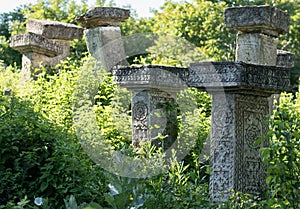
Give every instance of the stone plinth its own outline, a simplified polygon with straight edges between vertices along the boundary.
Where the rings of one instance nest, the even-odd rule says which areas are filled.
[[[29,19],[27,23],[27,31],[33,33],[44,36],[45,37],[49,39],[64,40],[66,40],[81,39],[83,35],[83,28],[81,28],[75,25],[71,24],[54,21],[44,20]]]
[[[154,144],[161,147],[167,148],[176,140],[177,134],[177,113],[176,108],[169,108],[175,105],[176,93],[186,87],[185,81],[183,80],[188,74],[188,69],[184,68],[157,66],[151,66],[132,67],[124,67],[113,71],[113,74],[115,83],[120,85],[126,88],[132,92],[132,120],[133,128],[132,132],[133,138],[132,144],[137,148],[142,142],[150,141]],[[162,136],[163,140],[159,137]]]
[[[274,7],[270,6],[247,6],[245,7],[233,7],[225,9],[225,22],[227,27],[235,29],[242,32],[250,33],[254,32],[255,33],[259,32],[265,34],[274,36],[278,37],[278,34],[286,34],[289,30],[289,15],[285,12]]]
[[[106,26],[120,26],[122,22],[123,22],[130,17],[130,11],[126,9],[124,9],[113,7],[96,7],[94,8],[89,10],[84,14],[76,18],[76,21],[84,26],[86,29],[99,27]]]
[[[266,65],[276,65],[277,61],[277,48],[278,38],[279,34],[286,34],[289,30],[289,16],[287,13],[280,10],[274,7],[266,6],[251,6],[249,7],[237,7],[229,8],[225,10],[225,22],[227,27],[235,29],[239,31],[237,38],[236,61],[240,61],[245,62]]]
[[[121,35],[120,24],[130,17],[130,11],[125,9],[110,7],[95,7],[84,14],[76,18],[77,22],[83,25],[86,29],[84,32],[89,53],[95,58],[102,63],[102,64],[107,71],[111,71],[114,66],[119,65],[128,65],[126,58],[125,52],[124,45]]]
[[[12,37],[10,46],[14,49],[21,52],[23,54],[28,52],[32,52],[45,55],[45,56],[52,57],[56,56],[63,53],[63,46],[58,43],[52,40],[50,40],[40,35],[39,35],[32,33],[28,33],[24,34],[18,35]]]
[[[268,66],[229,62],[191,63],[188,85],[194,87],[205,89],[212,94],[212,120],[210,138],[210,143],[211,147],[210,152],[211,169],[210,180],[210,194],[212,201],[224,201],[228,200],[231,190],[258,195],[262,193],[265,188],[266,168],[262,161],[259,149],[269,144],[265,143],[254,147],[254,142],[261,136],[265,135],[268,131],[267,116],[272,113],[273,107],[270,103],[272,94],[281,92],[289,87],[289,69],[284,67]]]

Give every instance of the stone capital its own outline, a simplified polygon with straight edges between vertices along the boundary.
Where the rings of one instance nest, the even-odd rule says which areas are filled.
[[[187,87],[186,82],[187,77],[189,73],[188,69],[184,68],[165,66],[151,65],[146,66],[138,66],[126,67],[114,69],[113,74],[115,83],[130,90],[141,91],[145,89],[159,89],[168,93],[175,93]]]
[[[63,53],[63,46],[57,42],[46,38],[40,35],[35,34],[30,32],[12,37],[10,46],[14,49],[22,53],[23,54],[28,52],[32,52],[45,55],[45,56],[52,57],[56,56]]]
[[[120,26],[120,24],[130,17],[130,10],[113,7],[96,7],[89,10],[85,13],[80,16],[76,17],[76,21],[81,24],[87,29],[92,28],[110,26]]]
[[[240,62],[201,62],[197,63],[192,63],[190,66],[190,75],[188,81],[188,86],[193,87],[210,90],[216,90],[220,89],[229,90],[251,90],[248,92],[268,92],[272,94],[279,93],[282,91],[288,90],[290,83],[290,71],[287,67],[273,66],[259,65]]]

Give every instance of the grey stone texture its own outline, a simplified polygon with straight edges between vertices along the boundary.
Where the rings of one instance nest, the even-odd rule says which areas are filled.
[[[276,65],[282,67],[290,68],[294,67],[294,54],[290,52],[282,50],[277,50],[277,56]]]
[[[126,57],[124,48],[124,44],[121,35],[121,31],[119,27],[99,27],[97,28],[93,28],[85,30],[84,33],[86,40],[88,50],[91,55],[95,58],[102,63],[103,67],[109,72],[115,65],[127,65]]]
[[[55,21],[43,20],[29,19],[27,23],[27,31],[33,33],[44,36],[45,37],[51,39],[66,40],[81,39],[83,35],[83,28],[77,26],[73,24],[64,23]]]
[[[158,88],[163,91],[170,93],[175,93],[183,89],[187,86],[186,81],[189,74],[188,68],[178,67],[165,66],[155,65],[146,65],[144,66],[139,66],[123,67],[117,68],[113,71],[114,81],[117,84],[128,89],[133,90],[138,90],[154,88]]]
[[[85,13],[80,16],[76,17],[76,21],[84,26],[86,29],[99,27],[106,26],[120,26],[120,24],[130,17],[130,11],[126,9],[124,9],[113,7],[96,7],[89,10]]]
[[[238,62],[202,62],[198,63],[194,63],[190,64],[190,68],[189,77],[187,82],[188,86],[203,89],[210,91],[218,90],[226,88],[230,88],[232,90],[241,90],[260,91],[278,93],[282,91],[288,90],[290,83],[290,71],[284,67],[276,66],[268,66]]]
[[[50,40],[40,35],[39,35],[32,33],[27,33],[25,34],[17,35],[13,37],[12,37],[10,46],[14,49],[21,52],[22,53],[33,52],[37,53],[42,54],[49,57],[53,57],[63,53],[63,49],[62,45],[52,40]]]
[[[235,29],[239,31],[250,33],[248,32],[256,32],[260,31],[262,33],[270,35],[278,36],[278,34],[286,34],[289,30],[289,15],[285,12],[274,7],[270,6],[248,6],[244,7],[233,7],[225,9],[225,22],[227,27]]]
[[[259,33],[243,33],[237,35],[236,61],[240,62],[239,61],[251,63],[255,63],[265,65],[276,65],[276,58],[278,39],[271,36]]]

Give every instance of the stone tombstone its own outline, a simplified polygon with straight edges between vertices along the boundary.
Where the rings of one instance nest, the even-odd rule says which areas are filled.
[[[39,68],[41,64],[45,66],[53,67],[60,63],[60,61],[68,57],[70,52],[70,40],[77,39],[81,39],[83,34],[83,29],[75,25],[53,21],[29,19],[27,25],[27,33],[19,35],[12,37],[10,46],[23,54],[22,61],[22,71],[25,77],[28,78],[32,72],[31,71],[32,68]]]
[[[84,35],[85,35],[87,46],[89,53],[95,58],[102,63],[104,67],[107,71],[111,71],[113,67],[118,64],[123,65],[127,65],[125,52],[124,45],[121,35],[121,31],[120,27],[121,23],[130,17],[130,10],[113,7],[96,7],[87,11],[87,12],[76,18],[76,21],[81,24],[85,27]]]
[[[272,95],[287,90],[290,84],[290,68],[293,63],[292,53],[277,51],[277,38],[279,34],[288,32],[289,17],[286,13],[273,7],[263,6],[253,6],[251,7],[233,7],[225,10],[225,21],[227,26],[238,30],[237,45],[237,62],[203,62],[191,64],[188,81],[188,86],[205,90],[212,94],[212,120],[210,138],[210,162],[211,166],[210,183],[210,195],[213,202],[228,200],[231,190],[258,195],[262,193],[265,188],[266,168],[262,161],[259,151],[260,147],[268,146],[267,141],[255,147],[254,143],[259,137],[265,135],[268,130],[267,118],[273,111]]]
[[[168,108],[171,105],[176,105],[176,93],[185,88],[186,88],[186,84],[182,75],[189,73],[187,68],[168,67],[166,66],[148,65],[150,66],[143,66],[121,67],[118,68],[113,71],[114,82],[122,87],[127,88],[132,94],[132,143],[134,147],[139,147],[140,144],[147,141],[151,141],[152,144],[165,149],[171,146],[176,139],[177,135],[177,113],[176,109]],[[163,136],[163,140],[158,137]]]

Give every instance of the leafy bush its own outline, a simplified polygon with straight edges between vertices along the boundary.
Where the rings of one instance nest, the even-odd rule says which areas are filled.
[[[282,94],[280,100],[277,110],[272,117],[270,121],[270,130],[266,137],[270,143],[269,147],[262,150],[265,163],[268,165],[267,178],[269,201],[270,206],[274,207],[289,208],[300,208],[300,128],[300,95],[298,92],[296,100],[291,94]]]

